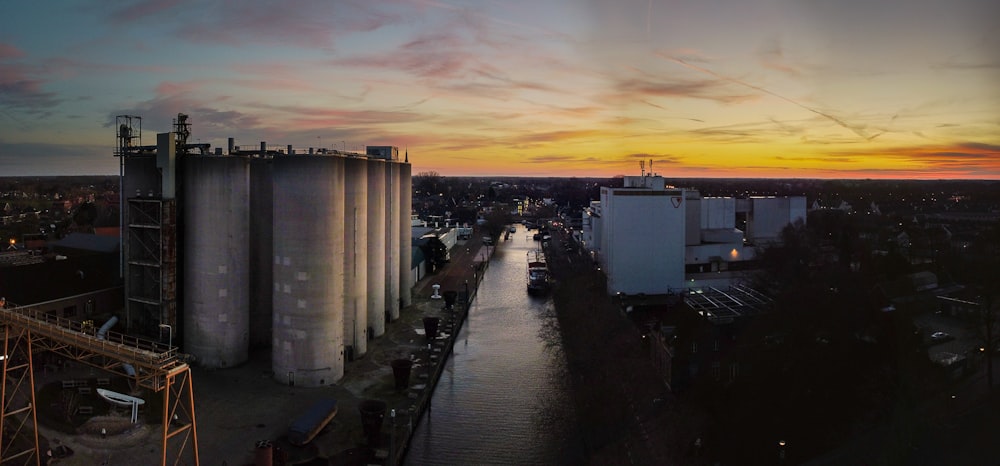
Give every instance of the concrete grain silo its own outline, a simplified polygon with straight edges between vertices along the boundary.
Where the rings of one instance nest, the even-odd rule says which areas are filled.
[[[250,347],[267,347],[271,345],[273,286],[273,257],[272,164],[270,158],[250,158],[250,252],[249,263],[250,301],[249,305],[250,333]]]
[[[399,194],[400,198],[399,205],[399,250],[400,298],[400,306],[404,308],[410,306],[412,302],[411,295],[413,277],[411,272],[412,252],[412,227],[411,223],[412,201],[412,189],[411,166],[408,162],[398,164],[399,172]]]
[[[273,158],[273,219],[274,223],[272,367],[276,381],[297,386],[314,387],[331,384],[342,378],[344,371],[344,240],[344,189],[345,159],[339,156],[319,155],[282,155]]]
[[[387,257],[386,278],[386,301],[387,321],[394,321],[399,318],[400,308],[400,258],[398,253],[400,249],[399,243],[400,239],[400,199],[399,190],[400,164],[396,159],[386,163],[386,184],[385,188],[386,198],[386,219],[385,232]]]
[[[243,157],[187,155],[183,157],[183,290],[183,319],[184,351],[195,356],[199,365],[212,368],[225,368],[246,362],[248,358],[249,318],[249,283],[246,277],[249,266],[249,160]]]
[[[385,233],[386,209],[386,162],[376,158],[369,158],[367,171],[368,187],[367,219],[368,223],[367,278],[367,318],[371,337],[379,337],[385,333],[386,299],[386,237]]]
[[[351,349],[353,356],[361,356],[367,352],[367,330],[368,326],[367,293],[368,226],[367,217],[368,165],[366,157],[349,157],[345,159],[344,211],[344,274],[345,278],[344,295],[344,341]]]

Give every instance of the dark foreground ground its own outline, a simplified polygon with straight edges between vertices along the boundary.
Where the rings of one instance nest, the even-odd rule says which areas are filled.
[[[342,381],[328,387],[307,389],[280,385],[271,377],[269,352],[254,353],[248,363],[236,368],[212,371],[194,368],[194,379],[201,465],[254,465],[257,441],[266,440],[284,451],[290,464],[330,465],[351,464],[393,464],[402,457],[401,439],[416,422],[421,401],[431,393],[434,364],[430,360],[422,330],[423,316],[449,317],[440,300],[430,299],[433,284],[464,294],[467,280],[472,294],[484,268],[478,245],[472,243],[452,249],[452,261],[441,272],[419,282],[413,291],[413,305],[402,311],[400,319],[388,326],[386,335],[370,342],[367,354],[348,364]],[[693,445],[711,428],[706,412],[667,391],[642,348],[640,332],[606,295],[604,277],[585,254],[564,250],[557,232],[546,255],[557,282],[552,291],[571,375],[578,421],[589,465],[711,464]],[[972,398],[968,392],[946,401],[963,408],[925,415],[919,424],[895,425],[867,436],[821,458],[816,464],[1000,464],[1000,443],[988,440],[999,430],[997,396]],[[91,432],[69,435],[46,428],[41,429],[46,447],[69,445],[75,454],[58,462],[64,465],[159,465],[159,425],[148,425],[125,434],[103,438]],[[342,403],[337,417],[308,447],[296,447],[287,443],[287,425],[319,398],[335,397]],[[363,433],[358,406],[364,399],[381,399],[398,412],[396,420],[385,418],[381,445],[372,449]],[[421,360],[412,372],[410,388],[396,391],[390,361],[412,355]],[[75,367],[63,372],[41,374],[36,386],[66,378],[96,377],[88,367]],[[899,437],[901,428],[905,433],[906,452],[886,457],[889,440]],[[448,356],[437,357],[438,365]]]
[[[310,389],[284,386],[272,380],[268,351],[254,353],[244,366],[224,370],[193,369],[201,465],[254,465],[257,441],[265,440],[284,452],[288,464],[334,465],[343,464],[393,464],[402,457],[400,437],[407,435],[419,416],[419,402],[431,392],[433,371],[421,332],[423,316],[447,317],[440,300],[430,299],[433,284],[463,293],[467,282],[472,295],[484,269],[478,244],[468,243],[452,250],[452,261],[442,271],[419,282],[413,291],[413,306],[403,310],[400,319],[387,326],[387,334],[369,343],[368,353],[347,365],[343,380],[328,387]],[[558,284],[552,289],[571,373],[578,417],[589,464],[697,464],[699,459],[690,446],[704,429],[703,414],[671,397],[640,350],[640,333],[605,297],[603,275],[580,255],[553,249],[548,256]],[[149,424],[126,434],[103,438],[90,432],[70,435],[42,427],[43,440],[48,447],[63,445],[73,448],[74,454],[57,462],[66,465],[152,465],[160,463],[160,425]],[[319,398],[332,397],[340,400],[340,411],[330,425],[307,447],[292,447],[285,437],[289,423]],[[381,399],[398,412],[396,419],[384,419],[383,444],[371,449],[364,435],[358,405],[365,399]],[[390,361],[414,355],[423,362],[412,369],[411,388],[395,391]],[[97,376],[87,367],[76,367],[60,373],[46,374],[38,381],[39,385],[69,377]]]
[[[707,413],[687,398],[669,393],[643,350],[639,330],[606,295],[605,277],[592,263],[588,256],[563,247],[557,231],[546,255],[557,282],[553,291],[565,349],[574,381],[574,394],[590,465],[697,465],[714,464],[712,449],[724,449],[725,445],[702,444],[700,449],[695,447],[695,439],[708,438],[713,427]],[[1000,428],[1000,393],[986,389],[985,375],[981,371],[969,378],[957,381],[937,397],[923,401],[914,409],[896,413],[874,428],[857,433],[840,447],[811,458],[789,456],[782,461],[777,456],[772,464],[859,465],[1000,465],[1000,443],[993,440]],[[994,373],[1000,373],[1000,364],[996,364]]]
[[[200,464],[236,466],[257,464],[258,442],[268,442],[278,464],[316,465],[397,464],[403,458],[405,442],[426,405],[441,367],[448,356],[455,332],[450,325],[451,319],[459,319],[467,308],[461,302],[454,313],[444,309],[443,300],[432,298],[432,284],[440,284],[440,290],[475,295],[476,284],[486,265],[479,253],[480,245],[471,243],[454,248],[451,262],[446,269],[419,282],[413,289],[413,304],[402,310],[398,319],[388,324],[384,335],[368,342],[366,353],[346,363],[344,378],[329,386],[310,388],[295,387],[277,382],[271,373],[270,349],[251,352],[249,361],[237,367],[216,370],[192,367],[198,445]],[[41,451],[61,446],[69,447],[74,453],[55,462],[61,465],[124,465],[129,466],[161,464],[162,426],[154,422],[126,428],[109,430],[107,437],[84,425],[74,431],[54,428],[51,422],[39,419]],[[320,399],[338,399],[339,410],[332,422],[311,442],[304,446],[294,446],[287,440],[288,426]],[[101,371],[77,364],[71,364],[54,372],[37,372],[35,384],[39,388],[69,379],[89,380],[104,376]],[[360,407],[368,399],[386,403],[380,433],[375,444],[365,435]],[[412,358],[414,362],[406,389],[397,389],[391,363],[395,360]],[[441,318],[441,338],[428,340],[424,332],[424,317]],[[168,449],[167,464],[194,464],[192,456],[184,456],[178,462],[174,451]],[[143,397],[152,399],[163,395],[147,393]],[[108,419],[91,419],[90,422],[112,422]]]
[[[706,415],[695,407],[674,397],[656,373],[647,355],[643,352],[640,332],[607,296],[604,275],[592,263],[587,255],[563,249],[561,233],[557,232],[545,252],[556,282],[553,292],[565,350],[574,382],[573,387],[578,414],[590,464],[598,465],[687,464],[704,464],[693,447],[697,437],[703,437],[707,426]]]

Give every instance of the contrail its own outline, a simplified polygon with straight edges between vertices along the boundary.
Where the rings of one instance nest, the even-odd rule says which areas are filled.
[[[794,100],[761,87],[730,77],[721,75],[713,71],[689,63],[681,59],[671,56],[657,53],[659,56],[693,70],[710,75],[717,78],[744,86],[772,96],[780,99],[806,110],[826,118],[851,131],[863,138],[869,141],[882,134],[880,133],[870,137],[863,129],[852,126],[839,118],[829,114],[802,104]]]
[[[663,118],[688,120],[697,122],[704,123],[704,120],[688,117],[663,117]],[[665,107],[653,103],[646,100],[641,100],[641,102],[653,107],[666,111],[670,110]]]

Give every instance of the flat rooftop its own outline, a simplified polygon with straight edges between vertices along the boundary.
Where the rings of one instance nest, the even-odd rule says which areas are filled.
[[[686,304],[701,315],[716,323],[723,323],[744,316],[754,315],[763,311],[769,306],[772,300],[762,293],[744,284],[734,284],[723,290],[715,287],[691,288],[684,293],[684,300]]]

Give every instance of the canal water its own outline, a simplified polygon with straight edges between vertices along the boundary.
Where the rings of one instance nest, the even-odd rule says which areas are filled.
[[[454,348],[432,397],[431,410],[425,413],[415,431],[404,464],[419,465],[517,464],[526,465],[581,464],[584,459],[575,420],[566,361],[562,348],[555,311],[549,297],[529,296],[526,291],[527,254],[540,246],[522,226],[508,240],[500,242],[483,279],[464,326],[460,329]]]

